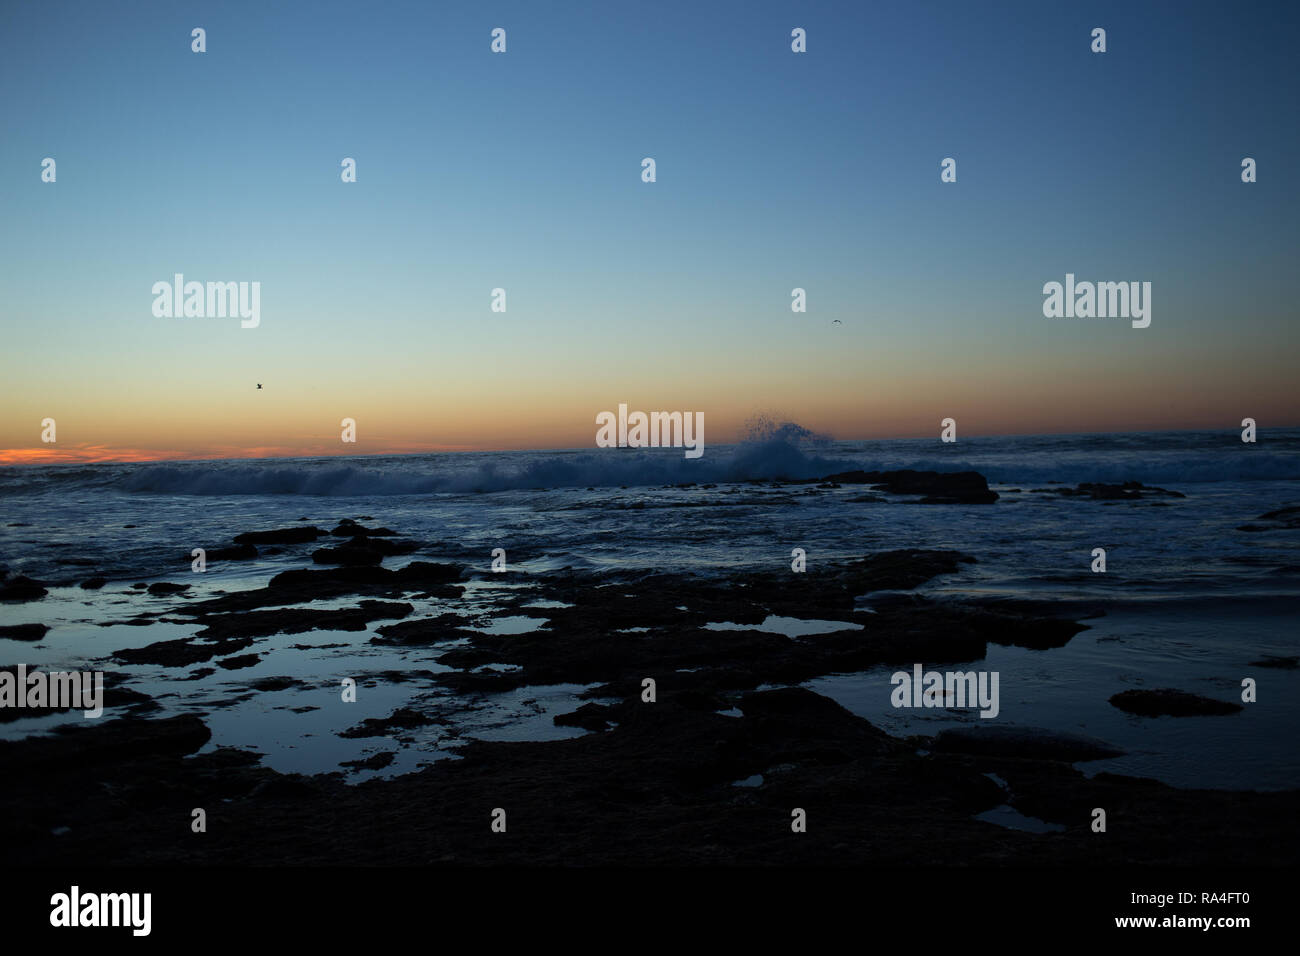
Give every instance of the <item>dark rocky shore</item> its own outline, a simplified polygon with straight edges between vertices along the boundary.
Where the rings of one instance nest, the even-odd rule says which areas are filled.
[[[468,742],[451,758],[396,778],[349,785],[344,774],[288,775],[260,766],[258,754],[227,748],[199,754],[212,735],[198,715],[157,717],[153,703],[110,674],[106,704],[126,715],[68,724],[49,736],[0,743],[0,855],[7,864],[820,864],[1291,864],[1300,848],[1299,794],[1178,790],[1154,781],[1101,773],[1089,778],[1073,764],[1118,754],[1105,740],[981,721],[931,737],[895,738],[799,684],[815,677],[883,665],[973,668],[993,643],[1050,654],[1087,626],[1025,605],[940,602],[909,592],[942,575],[958,575],[976,559],[951,550],[892,550],[810,572],[742,572],[721,578],[672,573],[492,572],[422,557],[395,570],[383,565],[390,556],[427,551],[393,531],[345,518],[332,532],[309,526],[245,532],[211,557],[246,561],[270,545],[301,558],[302,566],[273,576],[265,587],[197,599],[183,587],[146,589],[179,603],[141,613],[131,622],[184,621],[202,626],[195,636],[115,651],[115,661],[194,669],[192,678],[254,664],[267,637],[326,629],[368,633],[373,644],[421,649],[450,671],[390,673],[384,678],[449,689],[460,697],[559,683],[590,685],[581,704],[555,722],[589,731],[584,736],[548,742]],[[455,602],[473,579],[522,585],[498,599],[497,609],[545,621],[538,630],[512,635],[482,633],[457,610],[412,618],[416,598]],[[925,503],[993,503],[982,476],[891,472],[835,475],[825,482],[866,484]],[[1113,703],[1135,714],[1228,714],[1234,707],[1171,690],[1117,694]],[[342,736],[383,739],[454,715],[407,705],[385,718],[360,721]],[[841,630],[799,638],[748,628],[773,615],[844,622]],[[1005,806],[1062,829],[1046,833],[1009,830],[975,816]],[[1119,491],[1060,491],[1106,500],[1146,497],[1159,490],[1119,486]],[[18,579],[4,585],[12,600],[40,600],[41,583]],[[296,678],[264,677],[247,683],[250,693],[296,686]],[[381,751],[347,767],[380,769],[394,758]],[[871,592],[892,592],[866,612],[855,599]],[[207,833],[191,832],[192,809],[206,810]],[[807,812],[807,833],[791,832],[793,809]],[[1093,808],[1106,810],[1107,832],[1092,832]],[[337,686],[319,689],[323,703],[341,706]],[[506,810],[506,833],[490,828],[495,808]],[[645,678],[655,680],[655,701],[643,700]],[[39,640],[35,624],[13,636]]]
[[[697,691],[665,692],[654,705],[629,702],[602,713],[618,726],[577,739],[544,743],[469,743],[462,758],[394,779],[347,786],[339,776],[287,776],[256,766],[256,755],[225,749],[194,757],[209,735],[197,717],[117,721],[0,747],[7,784],[1,797],[6,858],[13,864],[627,864],[877,864],[882,865],[1192,863],[1292,864],[1297,847],[1296,795],[1176,790],[1151,781],[1100,774],[1090,780],[1065,761],[1079,755],[1006,741],[993,751],[949,739],[940,752],[922,753],[929,740],[895,740],[807,689],[789,688],[739,694],[740,718],[715,714],[716,701]],[[977,821],[973,815],[1009,802],[1023,813],[1065,826],[1062,832],[1032,835]],[[1095,806],[1108,810],[1108,833],[1092,833],[1088,825]],[[207,810],[208,832],[190,832],[191,809]],[[507,832],[490,832],[491,813],[497,807],[507,810]],[[807,833],[791,833],[791,810],[807,811]],[[736,788],[731,781],[762,773],[762,787]]]

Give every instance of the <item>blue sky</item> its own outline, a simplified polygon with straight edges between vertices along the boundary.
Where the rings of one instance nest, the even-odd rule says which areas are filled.
[[[1137,404],[1131,427],[1229,422],[1254,400],[1282,425],[1300,342],[1293,280],[1297,251],[1295,5],[964,3],[216,4],[7,3],[0,12],[0,73],[4,115],[0,291],[9,357],[0,448],[32,443],[30,417],[53,405],[112,442],[162,447],[251,432],[217,425],[222,401],[234,417],[258,415],[257,443],[306,441],[312,417],[359,405],[395,440],[526,446],[589,432],[588,414],[626,400],[666,408],[710,408],[724,423],[772,410],[846,437],[918,432],[941,409],[972,409],[976,431],[1053,430],[1025,406],[1044,391],[1068,392],[1047,419],[1111,429]],[[264,319],[259,330],[152,318],[150,285],[179,271],[196,280],[260,280]],[[1153,326],[1045,320],[1040,286],[1071,271],[1083,279],[1152,281]],[[292,394],[270,414],[246,406],[249,377]],[[489,313],[490,289],[508,289],[507,315]],[[808,289],[809,314],[790,313],[792,287]],[[1259,183],[1240,183],[1241,157],[1259,161]],[[958,183],[939,183],[939,161],[957,159]],[[40,183],[42,157],[57,158],[58,183]],[[490,30],[507,29],[508,53],[490,54]],[[790,53],[790,29],[807,29],[808,53]],[[339,182],[342,157],[357,159],[358,183]],[[1092,27],[1107,29],[1108,52],[1089,51]],[[207,29],[207,53],[190,52],[192,27]],[[639,181],[643,156],[656,158],[658,182]]]

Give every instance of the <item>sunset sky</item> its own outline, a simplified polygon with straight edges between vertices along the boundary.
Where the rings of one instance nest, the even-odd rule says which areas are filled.
[[[766,413],[842,439],[938,435],[940,418],[956,417],[961,435],[1182,428],[1297,425],[1298,91],[1288,43],[1299,22],[1213,4],[823,3],[320,3],[305,9],[261,3],[49,3],[0,6],[0,323],[0,462],[371,453],[479,448],[593,447],[596,413],[617,408],[704,411],[707,443],[735,440],[747,418]],[[151,286],[178,273],[197,281],[260,281],[261,326],[243,330],[237,318],[154,318]],[[1152,321],[1044,318],[1042,286],[1071,272],[1080,280],[1152,282]],[[1108,53],[1090,53],[1090,30],[1108,29]],[[508,53],[490,53],[491,28],[507,29]],[[41,419],[57,419],[58,443],[41,444]],[[340,442],[341,418],[358,421],[358,443]],[[808,53],[790,52],[792,28],[807,29]],[[940,183],[942,158],[957,159],[958,182]],[[808,313],[791,312],[791,288],[807,289]],[[191,53],[190,30],[207,29],[207,53]],[[1242,184],[1239,164],[1255,157],[1259,182]],[[340,182],[342,158],[357,159],[357,183]],[[641,182],[641,158],[656,159],[658,182]],[[507,313],[489,310],[493,288],[507,289]],[[44,157],[57,160],[57,183],[40,181]]]

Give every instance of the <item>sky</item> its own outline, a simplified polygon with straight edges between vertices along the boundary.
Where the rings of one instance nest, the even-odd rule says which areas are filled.
[[[1298,425],[1299,81],[1293,44],[1300,8],[1289,4],[960,2],[856,3],[84,3],[4,1],[0,6],[0,462],[362,454],[449,449],[593,447],[597,413],[618,408],[704,412],[709,443],[736,439],[755,415],[791,421],[841,440],[936,435],[947,416],[963,435],[1108,431]],[[1150,281],[1152,323],[1043,316],[1045,282]],[[189,281],[260,282],[260,319],[155,317],[153,284],[179,273]],[[1241,182],[1242,158],[1256,159],[1258,182]],[[342,418],[356,420],[356,444],[340,441]],[[1107,52],[1091,52],[1093,27],[1106,29]],[[356,159],[356,183],[341,182],[342,158]],[[793,28],[806,30],[807,53],[791,52]],[[806,289],[807,312],[791,312],[793,288]],[[957,182],[939,181],[946,157],[956,159]],[[57,442],[41,442],[43,419],[56,419]],[[206,53],[191,52],[193,28],[206,30]],[[490,51],[495,27],[506,29],[506,53]],[[656,182],[642,182],[642,158],[656,160]],[[506,312],[491,311],[494,288],[506,289]],[[41,181],[44,158],[56,160],[56,182]]]

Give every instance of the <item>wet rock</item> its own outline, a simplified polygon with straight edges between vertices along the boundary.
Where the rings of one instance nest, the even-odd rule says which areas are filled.
[[[1292,656],[1273,656],[1269,655],[1259,660],[1250,662],[1250,666],[1267,668],[1288,669],[1295,669],[1300,666],[1300,657]]]
[[[797,683],[826,673],[860,671],[883,663],[982,659],[987,643],[968,628],[927,624],[921,614],[902,612],[874,615],[869,628],[858,627],[802,640],[754,630],[717,630],[677,626],[611,636],[606,628],[562,626],[516,635],[472,635],[465,646],[453,648],[436,658],[440,664],[460,670],[434,675],[435,682],[458,691],[476,691],[568,682],[607,684],[618,695],[633,694],[646,674],[671,674],[675,688],[708,687],[746,689],[765,684]],[[475,674],[474,669],[492,664],[514,665],[518,670]]]
[[[339,732],[338,736],[351,739],[384,736],[390,735],[394,730],[411,729],[437,722],[432,718],[412,709],[403,707],[393,712],[389,717],[380,719],[368,718],[356,727]]]
[[[103,694],[102,703],[104,708],[128,708],[131,715],[139,715],[157,709],[155,702],[148,696],[125,686],[125,678],[120,674],[108,672],[103,674]],[[87,707],[62,706],[14,707],[0,707],[0,724],[26,718],[64,713],[80,715]],[[45,674],[59,673],[46,668],[29,667],[25,670],[28,677],[37,672]],[[11,674],[16,682],[18,675],[17,666],[7,666],[0,670]]]
[[[192,586],[188,584],[180,584],[168,582],[157,582],[148,586],[148,593],[155,595],[168,595],[186,591]]]
[[[612,709],[606,706],[593,703],[586,703],[571,713],[556,715],[552,721],[558,726],[565,726],[576,727],[594,732],[605,731],[614,719]]]
[[[327,533],[316,527],[308,526],[306,527],[294,527],[262,531],[241,533],[233,539],[236,544],[293,544],[310,542]]]
[[[431,678],[434,672],[429,670],[411,669],[394,670],[390,669],[371,673],[360,681],[362,685],[367,687],[385,684],[399,684],[414,681],[424,682]]]
[[[385,527],[377,528],[367,528],[350,519],[342,519],[339,525],[329,533],[334,536],[359,537],[371,536],[369,537],[393,536],[397,533]]]
[[[1043,493],[1056,494],[1069,497],[1080,497],[1104,501],[1138,500],[1146,498],[1186,498],[1183,493],[1166,489],[1146,486],[1136,481],[1128,481],[1121,484],[1105,483],[1079,483],[1077,487],[1045,488],[1033,489],[1033,493]]]
[[[955,503],[959,504],[994,503],[1000,496],[988,488],[986,477],[974,471],[956,472],[920,471],[905,469],[895,471],[869,472],[859,470],[827,476],[823,481],[844,484],[871,484],[874,490],[897,494],[925,496],[918,503],[937,504]]]
[[[812,677],[885,664],[963,662],[981,659],[989,642],[1055,648],[1083,625],[1050,617],[1051,607],[972,607],[909,593],[939,575],[959,573],[972,559],[957,552],[908,549],[817,569],[818,574],[743,573],[726,576],[566,571],[537,577],[526,599],[563,604],[514,610],[547,621],[541,630],[517,635],[478,634],[456,613],[380,627],[385,642],[421,644],[453,636],[467,641],[438,659],[462,670],[369,674],[373,683],[407,678],[472,691],[506,690],[532,684],[590,683],[583,705],[555,722],[595,732],[549,742],[469,742],[451,759],[396,778],[348,787],[344,773],[298,778],[257,766],[258,755],[224,749],[191,756],[208,738],[181,744],[182,727],[101,760],[97,740],[108,744],[123,728],[82,736],[91,772],[59,735],[37,741],[15,762],[0,744],[0,844],[14,863],[328,864],[343,851],[351,862],[392,864],[454,859],[484,865],[906,864],[915,861],[917,832],[934,858],[1000,865],[1051,860],[1063,865],[1251,859],[1288,863],[1300,846],[1294,794],[1189,792],[1104,773],[1087,779],[1069,765],[1108,746],[1089,738],[974,723],[970,740],[945,731],[926,755],[798,684]],[[170,613],[198,619],[218,641],[192,638],[139,649],[145,658],[197,653],[206,661],[251,646],[254,631],[328,621],[332,612],[280,605],[351,595],[385,597],[423,590],[459,596],[460,568],[427,564],[397,571],[371,566],[285,572],[265,588],[185,605]],[[1020,834],[971,819],[1009,800],[1007,793],[983,775],[991,769],[1006,777],[1017,810],[1068,826],[1062,834]],[[842,630],[796,638],[753,630],[715,631],[707,623],[757,624],[772,615],[843,621]],[[349,738],[387,737],[447,719],[406,708],[342,732]],[[1086,830],[1090,807],[1119,806],[1144,826],[1117,829],[1099,844]],[[192,806],[220,807],[221,824],[196,842],[184,824]],[[512,840],[487,833],[482,807],[509,806]],[[231,700],[308,685],[287,676],[244,681],[249,692]],[[815,826],[797,840],[788,838],[790,806],[806,807]],[[899,595],[870,615],[856,610],[856,596],[884,590]],[[395,755],[383,752],[342,764],[349,769],[382,769]],[[192,671],[196,678],[259,655],[249,653]],[[350,532],[339,548],[373,547],[378,539]],[[655,705],[639,700],[645,675],[659,682]],[[737,790],[730,782],[760,774],[764,786]],[[1243,821],[1230,829],[1206,824],[1223,818]],[[385,607],[375,599],[341,614]]]
[[[379,636],[372,638],[369,642],[377,645],[398,646],[420,646],[461,639],[474,636],[477,632],[463,627],[463,617],[453,613],[445,613],[436,617],[405,621],[398,624],[385,625],[377,629]]]
[[[241,669],[254,666],[259,663],[261,659],[260,654],[255,653],[226,658],[216,662],[219,667],[229,670]]]
[[[1119,693],[1108,699],[1111,704],[1124,711],[1141,716],[1201,716],[1234,714],[1242,710],[1242,706],[1234,703],[1217,700],[1173,689],[1139,690],[1135,689]]]
[[[1071,620],[1027,614],[1007,613],[984,609],[955,610],[963,624],[973,629],[991,643],[1007,646],[1017,646],[1037,650],[1045,650],[1062,647],[1076,634],[1089,627]]]
[[[780,742],[767,756],[765,762],[822,763],[845,762],[870,754],[880,755],[900,752],[903,746],[899,741],[830,699],[801,687],[789,687],[747,693],[741,696],[737,705],[750,725],[748,731],[757,741]]]
[[[258,637],[284,633],[293,634],[316,630],[362,631],[367,629],[370,622],[379,619],[404,617],[412,612],[413,606],[407,603],[362,600],[358,607],[345,609],[289,608],[250,611],[220,615],[207,615],[202,618],[203,627],[195,637],[221,640],[233,637]]]
[[[48,631],[49,627],[42,623],[29,623],[27,624],[0,626],[0,639],[6,639],[20,641],[40,641]]]
[[[378,550],[359,545],[348,545],[343,547],[333,548],[321,548],[312,553],[313,563],[352,566],[380,565],[385,555]]]
[[[420,865],[437,860],[481,865],[840,865],[898,867],[916,863],[919,832],[929,858],[986,866],[1028,865],[1129,866],[1136,860],[1203,866],[1244,854],[1256,864],[1289,866],[1300,847],[1294,792],[1265,793],[1184,790],[1104,772],[1088,778],[1065,762],[947,752],[925,756],[806,689],[743,695],[738,718],[704,710],[715,695],[664,691],[654,706],[633,697],[612,707],[615,726],[605,732],[548,742],[467,742],[456,760],[440,760],[413,773],[351,787],[338,772],[309,778],[282,775],[257,765],[258,755],[225,749],[195,754],[207,739],[206,729],[148,727],[161,721],[131,721],[127,747],[110,745],[123,731],[110,725],[80,729],[75,749],[59,735],[0,746],[0,838],[13,865],[326,864],[344,854],[355,864]],[[1063,833],[1031,834],[991,826],[972,817],[1007,801],[1007,792],[983,775],[991,768],[1004,777],[1019,812],[1066,825]],[[1115,828],[1104,842],[1089,838],[1090,807],[1120,807],[1143,826]],[[198,842],[181,822],[204,801],[220,807],[221,823]],[[508,806],[513,840],[487,832],[483,807]],[[806,807],[813,827],[791,840],[788,823],[792,806]],[[740,793],[729,783],[758,774],[765,784]]]
[[[107,584],[107,579],[101,576],[97,576],[85,580],[78,585],[83,589],[90,590],[99,590]]]
[[[281,691],[293,688],[305,688],[309,686],[304,682],[288,676],[273,676],[260,678],[254,681],[250,682],[249,686],[256,690],[264,692],[272,692]]]
[[[23,575],[8,578],[0,584],[0,601],[26,602],[42,598],[49,593],[43,583]]]
[[[1255,523],[1239,526],[1238,530],[1252,532],[1300,529],[1300,507],[1285,507],[1260,515],[1256,521],[1262,523]]]
[[[113,658],[126,664],[150,664],[171,667],[180,667],[206,662],[216,657],[231,654],[250,646],[254,641],[247,638],[237,638],[207,643],[186,638],[153,643],[142,648],[127,648],[114,652]]]
[[[936,752],[953,752],[1023,758],[1058,760],[1070,762],[1109,758],[1123,755],[1124,751],[1096,738],[1084,735],[1031,727],[995,726],[971,726],[950,729],[940,732],[929,747]]]
[[[945,550],[902,549],[878,553],[849,564],[845,575],[852,587],[860,593],[881,590],[911,590],[938,576],[956,572],[963,563],[975,563],[975,558],[957,551]]]
[[[205,561],[209,562],[225,560],[249,560],[256,559],[259,555],[258,549],[251,543],[244,543],[228,547],[209,549],[205,549]],[[187,553],[179,559],[189,564],[193,559],[192,555]]]
[[[283,800],[291,801],[319,797],[319,789],[313,778],[297,774],[285,775],[269,775],[255,786],[248,796],[253,799],[274,801]]]
[[[381,538],[365,538],[363,539],[353,539],[353,543],[377,551],[385,556],[403,555],[411,553],[417,550],[419,546],[416,541],[402,540],[389,540]]]
[[[331,564],[355,566],[378,565],[384,557],[413,553],[418,548],[417,543],[410,541],[391,541],[381,538],[372,538],[359,536],[336,548],[322,548],[313,553],[313,562],[320,564]]]
[[[906,470],[897,472],[887,472],[884,482],[873,486],[873,490],[880,490],[898,494],[920,494],[924,496],[919,503],[993,503],[1000,497],[997,493],[988,489],[986,479],[975,471],[948,473],[918,472]]]
[[[464,695],[505,693],[525,686],[528,682],[513,675],[490,670],[479,671],[458,671],[436,675],[436,683],[454,693]]]
[[[413,562],[404,568],[393,570],[381,567],[343,567],[318,570],[294,569],[275,575],[265,588],[241,591],[202,601],[192,602],[176,610],[180,614],[195,615],[231,613],[263,607],[302,603],[348,596],[396,597],[409,592],[421,591],[437,597],[460,597],[463,587],[448,583],[460,579],[461,569],[457,566],[424,562]]]
[[[193,753],[206,744],[211,735],[201,720],[191,715],[159,719],[116,718],[112,720],[69,724],[55,729],[52,737],[0,742],[0,776],[11,780],[10,771],[20,767],[26,773],[37,767],[59,766],[83,769],[112,763],[119,760],[164,754],[181,755]]]
[[[359,770],[375,770],[382,769],[390,765],[395,760],[395,753],[386,751],[377,753],[367,758],[341,762],[340,766],[352,768]]]

